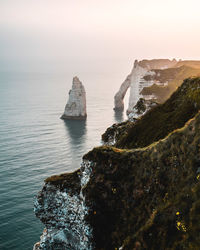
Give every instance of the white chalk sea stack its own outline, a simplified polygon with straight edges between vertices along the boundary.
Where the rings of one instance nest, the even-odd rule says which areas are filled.
[[[85,89],[83,85],[77,76],[73,78],[72,88],[69,92],[69,98],[67,103],[63,114],[61,117],[61,119],[73,119],[82,120],[86,119],[87,115],[86,108],[86,94]]]

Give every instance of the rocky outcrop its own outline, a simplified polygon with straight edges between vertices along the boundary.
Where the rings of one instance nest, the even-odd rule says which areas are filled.
[[[189,77],[200,76],[200,61],[182,61],[178,63],[172,68],[160,69],[156,69],[150,70],[155,73],[153,74],[144,76],[144,80],[147,81],[151,81],[153,84],[150,86],[146,86],[141,90],[140,94],[145,98],[152,95],[156,98],[157,102],[162,103],[167,100],[174,91],[182,84],[183,80]]]
[[[200,137],[200,116],[199,112],[200,106],[200,78],[185,80],[183,84],[171,97],[167,102],[152,109],[134,123],[126,122],[133,125],[127,128],[124,123],[124,133],[119,133],[115,147],[106,146],[95,148],[83,157],[83,167],[73,173],[48,178],[35,203],[35,212],[37,216],[44,224],[46,228],[40,242],[36,244],[35,249],[85,249],[94,249],[98,250],[117,249],[125,250],[136,249],[140,250],[145,249],[153,250],[158,249],[199,249],[200,234],[200,226]]]
[[[144,68],[140,66],[138,65],[140,64],[136,64],[134,68],[133,69],[131,76],[130,94],[129,101],[129,105],[127,110],[127,114],[130,114],[133,110],[133,108],[136,104],[140,96],[139,83],[140,85],[141,77],[142,79],[144,75],[147,74],[148,71]]]
[[[143,59],[145,60],[137,61],[136,59],[136,62],[139,66],[148,69],[146,70],[159,69],[164,69],[173,67],[177,64],[177,60],[175,59],[171,60],[167,59],[155,59],[149,60]]]
[[[114,97],[114,110],[117,111],[123,111],[124,109],[124,101],[123,101],[127,91],[130,86],[131,82],[131,74],[127,76],[127,77],[120,87],[119,91],[118,91]]]
[[[132,121],[127,120],[127,121],[120,123],[116,123],[106,129],[105,133],[102,134],[102,141],[104,145],[111,146],[115,145],[118,141],[121,136],[127,133],[128,129],[132,127]]]
[[[185,80],[184,82],[172,95],[164,104],[160,104],[148,111],[145,115],[138,119],[134,122],[125,122],[123,125],[123,130],[120,124],[114,128],[107,130],[103,136],[103,140],[109,138],[111,134],[119,135],[115,137],[115,146],[121,148],[130,148],[145,147],[154,142],[165,137],[171,132],[176,129],[184,126],[185,122],[193,117],[197,113],[200,108],[199,90],[200,86],[200,82],[199,78]],[[120,133],[117,132],[118,126]]]
[[[145,60],[139,61],[135,60],[133,68],[131,72],[127,77],[120,87],[119,91],[117,93],[114,98],[114,104],[115,102],[114,110],[118,111],[119,110],[123,111],[124,107],[124,103],[123,100],[126,93],[129,87],[130,87],[129,107],[128,106],[127,115],[133,112],[134,107],[139,99],[140,98],[142,98],[149,99],[153,97],[152,95],[143,97],[141,94],[141,92],[144,87],[148,87],[152,85],[153,83],[152,79],[150,78],[150,80],[145,80],[145,75],[146,77],[154,75],[156,73],[151,69],[164,69],[169,67],[173,67],[177,62],[174,58],[171,62],[171,60],[167,59],[155,59],[151,60]],[[134,116],[131,114],[130,117]]]
[[[85,89],[83,85],[80,81],[78,77],[74,77],[73,79],[72,88],[69,92],[69,98],[67,103],[65,107],[64,113],[61,118],[64,119],[86,119],[87,115],[86,108],[86,94]]]
[[[34,205],[34,210],[36,215],[42,222],[46,226],[40,239],[40,242],[36,243],[33,249],[36,250],[56,249],[63,250],[88,250],[92,249],[92,231],[90,225],[85,221],[85,217],[88,213],[88,210],[85,204],[85,199],[82,190],[89,180],[91,163],[87,161],[84,161],[80,170],[70,174],[65,174],[58,176],[53,176],[46,179],[45,184],[42,190],[38,195]]]
[[[151,78],[146,80],[145,77],[151,76],[150,77],[155,75],[155,73],[152,69],[163,69],[174,66],[177,62],[174,58],[171,62],[169,59],[154,59],[152,60],[146,60],[138,61],[136,60],[134,64],[134,68],[132,72],[131,79],[130,90],[129,105],[127,110],[127,114],[129,118],[134,116],[134,107],[139,99],[140,98],[149,99],[154,98],[156,97],[152,95],[148,96],[143,96],[142,97],[141,92],[144,87],[152,86],[153,82]]]
[[[120,123],[116,123],[109,127],[106,131],[102,136],[102,140],[105,146],[106,145],[114,145],[118,142],[122,135],[126,134],[128,130],[132,128],[133,124],[134,123],[142,116],[148,111],[157,106],[159,104],[154,100],[146,100],[142,98],[141,97],[135,106],[134,106],[133,110],[128,116],[128,120],[124,122]]]
[[[135,121],[142,116],[148,111],[154,107],[158,105],[158,104],[155,100],[149,99],[151,100],[145,100],[144,98],[140,98],[134,107],[133,106],[132,113],[131,111],[128,115],[128,120],[133,122]]]
[[[200,217],[199,213],[200,203],[200,177],[199,172],[200,156],[198,143],[200,139],[200,115],[198,114],[195,118],[189,122],[181,129],[177,130],[161,141],[155,143],[145,148],[140,148],[133,150],[127,150],[109,147],[103,147],[94,149],[85,156],[85,158],[94,162],[90,181],[84,190],[86,202],[90,212],[87,220],[93,229],[93,238],[95,249],[121,249],[125,250],[136,249],[146,249],[150,250],[161,249],[198,249],[200,237],[199,233],[200,227],[199,223]]]

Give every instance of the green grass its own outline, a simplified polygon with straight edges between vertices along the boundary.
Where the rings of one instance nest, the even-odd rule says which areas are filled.
[[[103,146],[94,149],[84,156],[85,159],[95,162],[92,172],[92,177],[83,192],[84,192],[89,210],[87,221],[92,225],[94,238],[96,245],[96,249],[113,249],[118,248],[123,245],[123,249],[127,250],[134,249],[147,249],[151,250],[158,249],[174,250],[183,249],[198,249],[200,238],[200,177],[198,177],[198,169],[200,165],[200,114],[198,113],[194,118],[187,122],[185,126],[172,132],[165,138],[144,148],[131,149],[129,150]]]
[[[186,79],[173,95],[164,103],[152,109],[134,124],[128,122],[113,126],[107,133],[107,138],[118,132],[116,147],[104,146],[95,148],[86,154],[83,158],[91,162],[91,176],[89,181],[83,189],[83,193],[88,210],[88,214],[85,219],[91,226],[96,250],[119,249],[122,245],[124,250],[137,249],[144,249],[153,250],[157,249],[174,250],[198,250],[200,239],[200,116],[200,77],[191,79]],[[72,173],[47,178],[46,182],[65,190],[69,193],[80,193],[80,169]]]
[[[106,136],[118,133],[116,147],[106,146],[95,148],[83,157],[84,159],[94,162],[91,179],[83,191],[89,211],[87,218],[88,223],[92,226],[95,244],[95,249],[117,249],[122,245],[124,250],[137,249],[146,249],[150,250],[161,249],[172,250],[199,249],[200,235],[200,177],[199,173],[200,163],[200,78],[186,79],[173,95],[164,103],[154,108],[135,123],[124,123],[114,126],[108,130]]]
[[[45,179],[45,183],[50,184],[51,184],[57,187],[61,190],[63,190],[67,189],[69,193],[75,194],[80,192],[81,185],[80,187],[80,170],[77,170],[77,171],[70,173],[65,173],[58,175],[54,175]]]
[[[159,105],[148,112],[140,119],[138,121],[127,128],[126,133],[122,133],[118,137],[118,139],[115,146],[122,148],[133,148],[144,147],[154,142],[163,138],[167,135],[174,130],[183,126],[190,119],[197,113],[200,107],[200,78],[186,79],[183,84],[177,90],[164,104]]]

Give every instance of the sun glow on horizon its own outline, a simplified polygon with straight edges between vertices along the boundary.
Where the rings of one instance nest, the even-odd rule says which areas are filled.
[[[86,0],[82,1],[78,0],[59,1],[49,0],[43,0],[39,1],[31,0],[3,0],[0,4],[1,11],[0,26],[1,39],[0,53],[3,59],[8,61],[14,58],[18,58],[26,59],[30,61],[36,56],[47,59],[51,57],[60,60],[72,60],[74,59],[83,61],[86,57],[94,63],[105,60],[111,63],[118,61],[129,61],[135,58],[166,58],[199,59],[200,55],[199,45],[200,41],[200,17],[199,12],[200,6],[200,2],[196,0],[187,1],[185,0],[173,0],[164,1],[154,0],[150,1],[144,0],[112,0],[108,1]]]

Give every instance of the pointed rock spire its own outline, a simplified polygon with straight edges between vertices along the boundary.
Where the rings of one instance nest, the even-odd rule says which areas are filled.
[[[85,89],[83,85],[77,76],[73,78],[72,88],[69,92],[69,98],[67,103],[65,107],[64,113],[61,118],[62,119],[76,119],[81,120],[86,119],[87,115],[86,108],[86,94]]]

